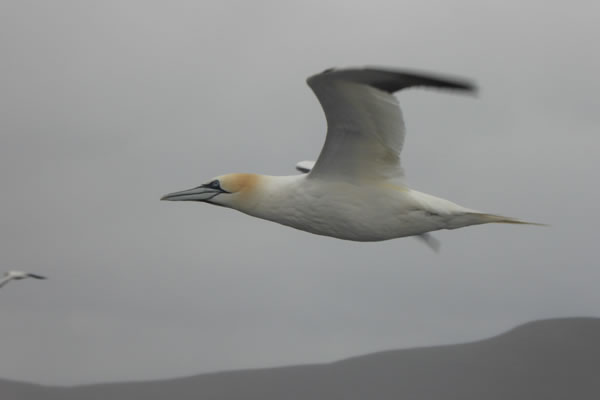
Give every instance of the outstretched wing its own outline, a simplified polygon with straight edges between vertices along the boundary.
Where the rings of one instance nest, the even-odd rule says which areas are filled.
[[[0,280],[0,288],[7,284],[9,281],[13,279],[11,276],[6,276]]]
[[[28,273],[27,276],[32,278],[39,279],[47,279],[46,277],[39,275],[31,273]]]
[[[310,172],[310,178],[331,179],[353,179],[391,178],[401,176],[400,153],[404,142],[405,130],[402,114],[398,102],[393,93],[402,89],[415,86],[426,86],[471,91],[475,90],[474,84],[462,80],[443,78],[417,73],[376,68],[352,68],[350,69],[331,69],[308,78],[307,82],[317,97],[324,111],[328,126],[326,140],[316,163]]]

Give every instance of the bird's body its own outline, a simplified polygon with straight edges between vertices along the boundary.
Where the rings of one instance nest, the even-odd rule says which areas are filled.
[[[13,270],[11,271],[5,272],[4,276],[0,281],[0,288],[8,283],[9,281],[14,280],[19,280],[28,278],[41,279],[47,279],[44,277],[36,274],[28,273],[21,271],[17,271]]]
[[[400,160],[405,132],[402,114],[393,92],[413,86],[428,86],[467,91],[473,91],[475,87],[468,82],[400,71],[367,68],[355,69],[327,70],[308,79],[308,83],[315,93],[324,109],[328,130],[325,143],[317,162],[304,161],[297,164],[297,169],[305,174],[290,176],[270,176],[254,174],[237,173],[220,176],[196,188],[166,195],[163,200],[200,201],[236,209],[249,215],[282,224],[315,234],[356,241],[378,241],[414,235],[422,237],[435,249],[435,244],[427,232],[443,229],[453,229],[492,222],[507,223],[526,223],[514,219],[475,211],[441,198],[413,190],[405,185]]]
[[[235,208],[249,215],[278,223],[316,234],[357,241],[378,241],[407,236],[420,235],[428,231],[457,228],[477,222],[473,216],[479,214],[446,200],[391,183],[351,183],[343,181],[326,182],[316,179],[310,179],[308,175],[280,176],[255,175],[253,188]]]

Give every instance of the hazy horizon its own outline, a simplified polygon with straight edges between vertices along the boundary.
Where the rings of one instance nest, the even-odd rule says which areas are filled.
[[[125,399],[129,400],[140,399],[148,400],[174,397],[180,400],[203,398],[225,400],[243,399],[248,400],[331,398],[349,400],[371,398],[384,399],[415,398],[432,399],[444,397],[468,400],[481,398],[502,400],[507,398],[518,400],[575,398],[580,399],[596,399],[600,393],[600,383],[596,374],[600,361],[600,349],[597,345],[597,338],[600,333],[600,318],[570,318],[537,321],[521,325],[509,331],[484,340],[459,344],[378,352],[345,359],[330,363],[291,365],[280,368],[247,369],[151,381],[117,382],[66,387],[34,385],[0,380],[0,391],[7,400]]]

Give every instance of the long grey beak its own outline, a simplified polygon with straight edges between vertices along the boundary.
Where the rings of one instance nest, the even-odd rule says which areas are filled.
[[[164,195],[160,200],[177,201],[207,201],[224,192],[222,190],[210,188],[210,187],[201,186],[192,189],[176,192]]]

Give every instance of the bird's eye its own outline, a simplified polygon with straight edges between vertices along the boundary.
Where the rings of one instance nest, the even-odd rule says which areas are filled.
[[[225,192],[222,188],[221,188],[219,180],[214,180],[212,181],[207,183],[200,186],[199,188],[208,188]]]

